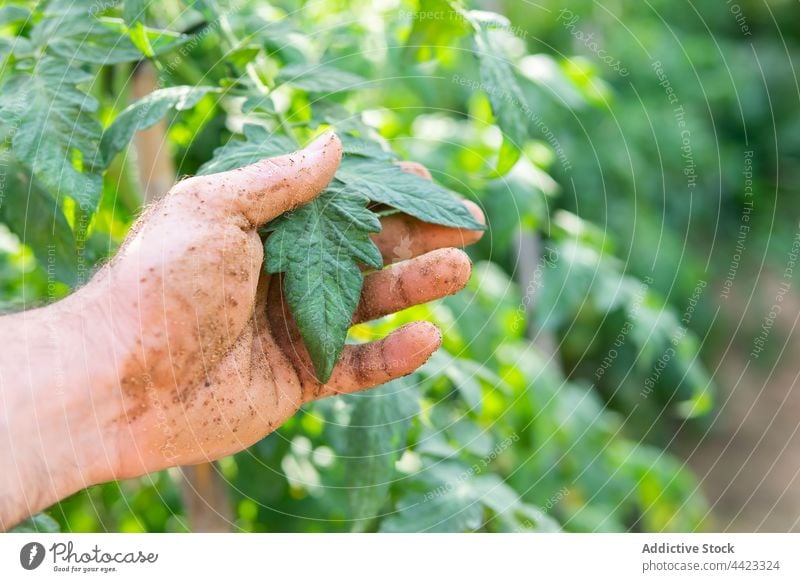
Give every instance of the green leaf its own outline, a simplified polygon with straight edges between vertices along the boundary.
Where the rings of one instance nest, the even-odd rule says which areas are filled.
[[[397,513],[391,515],[382,521],[380,528],[381,532],[397,533],[432,532],[468,532],[477,530],[481,525],[483,509],[480,503],[471,500],[466,503],[456,495],[446,494],[428,501],[421,495],[412,495],[406,497],[398,503]]]
[[[225,59],[236,67],[243,68],[253,60],[258,55],[261,50],[261,47],[257,45],[245,45],[247,46],[240,47],[226,54]]]
[[[507,136],[504,136],[498,155],[496,166],[493,172],[489,177],[494,178],[498,178],[503,176],[509,172],[516,164],[519,160],[522,153],[518,146],[511,142]]]
[[[157,90],[133,103],[119,114],[103,134],[100,144],[100,152],[101,164],[105,167],[110,163],[116,154],[126,147],[136,131],[151,127],[161,119],[171,109],[182,111],[195,106],[200,99],[210,91],[215,91],[213,87],[203,87],[180,86]]]
[[[274,104],[272,100],[269,96],[256,95],[247,98],[242,105],[242,113],[250,113],[256,110],[260,110],[272,114],[276,112]]]
[[[348,397],[356,402],[350,418],[350,425],[347,430],[346,468],[352,517],[357,520],[353,529],[360,532],[366,529],[387,500],[391,483],[395,474],[395,463],[400,457],[406,446],[406,441],[413,417],[420,411],[416,394],[410,384],[402,380],[396,380],[368,392]]]
[[[516,75],[497,37],[504,31],[497,31],[492,27],[509,25],[504,17],[490,13],[472,11],[466,14],[476,28],[474,39],[476,53],[479,61],[481,86],[488,96],[497,124],[505,136],[495,171],[497,175],[503,175],[510,170],[519,158],[520,151],[528,138],[528,128],[531,122],[531,113],[524,94],[517,80]]]
[[[124,21],[129,24],[139,21],[143,21],[146,14],[148,4],[148,0],[124,0],[123,5],[123,11],[122,13]]]
[[[463,358],[455,358],[444,350],[439,350],[432,356],[426,369],[435,370],[437,374],[447,377],[457,389],[460,395],[471,411],[480,412],[482,406],[483,392],[479,379],[479,364]]]
[[[511,141],[512,145],[519,149],[523,146],[527,137],[527,126],[529,122],[523,113],[525,98],[515,78],[513,70],[509,64],[492,43],[488,31],[482,29],[476,38],[476,43],[480,64],[481,83],[486,89],[492,109],[501,130]]]
[[[34,26],[31,32],[31,40],[36,46],[46,47],[48,51],[69,61],[76,61],[100,64],[109,64],[134,61],[141,59],[143,55],[126,36],[103,25],[100,20],[87,12],[86,7],[64,1],[51,3],[46,10],[44,18]]]
[[[562,531],[561,527],[557,520],[550,516],[540,509],[528,504],[520,503],[513,515],[517,521],[518,527],[512,531],[525,531],[527,530],[546,533],[556,533]]]
[[[557,521],[545,514],[542,510],[521,502],[517,493],[498,476],[494,474],[486,474],[477,477],[472,481],[475,497],[494,514],[489,523],[496,529],[509,532],[533,531],[542,532],[557,532],[561,530]]]
[[[77,281],[77,255],[74,234],[58,203],[40,188],[17,178],[16,172],[11,172],[8,192],[0,192],[3,196],[2,213],[2,220],[21,241],[32,249],[39,262],[48,273],[52,273],[57,279],[72,287]]]
[[[123,6],[123,19],[128,27],[127,32],[128,36],[137,49],[147,57],[152,58],[155,54],[154,50],[149,39],[144,21],[146,15],[147,5],[147,0],[125,0]]]
[[[138,21],[129,25],[128,31],[128,35],[131,41],[144,56],[151,58],[155,56],[155,52],[150,42],[146,27],[142,22]]]
[[[271,273],[285,272],[284,289],[286,298],[315,367],[317,378],[324,383],[328,380],[341,353],[361,291],[363,279],[358,263],[375,268],[383,267],[382,256],[368,235],[380,231],[380,224],[376,216],[365,207],[369,200],[357,192],[334,184],[320,196],[301,208],[274,221],[271,225],[273,232],[267,240],[265,247],[267,270]]]
[[[199,169],[198,174],[202,175],[216,173],[230,170],[254,163],[266,158],[287,154],[297,149],[297,145],[288,137],[277,134],[270,134],[262,125],[246,124],[243,129],[246,140],[233,139],[223,146],[215,150],[213,158]]]
[[[195,10],[196,10],[201,14],[210,22],[218,22],[218,14],[216,8],[215,3],[207,0],[188,0],[187,4]]]
[[[15,23],[28,21],[31,17],[31,12],[26,7],[18,5],[8,5],[0,7],[0,22],[4,25],[17,24]]]
[[[277,79],[278,83],[284,83],[305,91],[323,93],[331,93],[354,89],[366,83],[366,79],[358,75],[344,71],[328,65],[302,64],[293,64],[285,66],[279,73]]]
[[[160,55],[188,42],[192,37],[178,32],[145,26],[143,22],[135,22],[133,28],[122,20],[114,18],[100,18],[99,22],[120,37],[127,35],[136,48],[142,54],[135,60],[140,60],[142,56],[150,58]]]
[[[339,133],[355,132],[362,136],[369,135],[373,129],[364,123],[360,114],[355,114],[341,104],[320,98],[313,101],[311,105],[312,111],[312,118],[318,122],[325,122],[334,126]]]
[[[342,143],[342,150],[344,155],[359,156],[385,161],[392,161],[397,159],[397,156],[391,151],[384,150],[378,142],[372,140],[356,137],[348,133],[341,133],[339,136]]]
[[[91,211],[96,207],[102,189],[102,177],[93,170],[102,128],[94,116],[98,106],[95,99],[78,89],[77,85],[93,81],[93,76],[60,59],[45,55],[31,72],[18,73],[10,78],[0,92],[0,120],[17,119],[19,124],[12,143],[14,154],[53,195],[68,195]]]
[[[438,461],[433,465],[428,467],[416,476],[416,485],[424,490],[420,492],[410,492],[399,499],[396,508],[396,513],[390,515],[381,522],[380,531],[385,532],[462,532],[475,531],[481,527],[483,519],[483,507],[473,486],[474,473],[468,465],[459,462],[445,461]]]
[[[60,525],[51,517],[45,513],[40,513],[30,517],[9,531],[13,533],[56,533],[60,532]]]
[[[12,41],[6,38],[0,38],[0,68],[5,68],[5,63],[6,59],[10,56],[13,50],[14,45]]]
[[[470,26],[457,4],[449,0],[425,0],[424,11],[431,14],[443,14],[445,18],[415,18],[409,35],[405,43],[407,52],[412,53],[418,61],[432,60],[437,56],[437,52],[454,44],[457,39],[469,33]]]
[[[141,60],[145,56],[152,56],[170,49],[186,41],[189,37],[168,31],[153,30],[143,26],[134,33],[142,47],[138,47],[129,36],[129,25],[121,19],[113,18],[98,18],[83,4],[69,0],[57,0],[48,4],[43,17],[31,30],[31,40],[36,45],[71,62],[83,62],[105,65]],[[131,8],[126,15],[130,18],[135,8]]]
[[[470,370],[464,369],[457,362],[453,362],[453,365],[449,366],[445,372],[448,377],[454,384],[472,412],[480,412],[482,408],[483,392],[480,383],[474,374]]]
[[[386,532],[466,532],[484,528],[494,531],[559,531],[559,524],[540,510],[521,502],[519,495],[496,474],[476,474],[476,466],[450,460],[437,460],[415,476],[415,488],[423,491],[407,493],[397,504],[397,512],[383,520],[380,530]],[[484,516],[485,509],[493,515],[486,521]]]
[[[30,41],[27,38],[20,36],[8,38],[0,38],[0,66],[5,66],[4,62],[12,53],[17,60],[24,59],[33,56],[34,48]],[[9,68],[5,70],[10,70],[10,66]]]
[[[228,10],[231,24],[237,38],[261,45],[269,57],[279,57],[280,62],[289,63],[297,63],[306,62],[316,52],[315,47],[316,43],[305,33],[314,33],[308,27],[276,13],[268,14],[264,11]]]
[[[481,230],[486,228],[476,220],[465,206],[450,192],[431,181],[405,171],[398,165],[379,160],[353,156],[348,156],[343,160],[336,177],[354,190],[362,193],[374,202],[385,204],[427,222],[448,226]]]
[[[323,195],[307,205],[269,224],[265,230],[274,232],[266,242],[267,270],[287,273],[284,282],[287,300],[313,362],[318,380],[327,381],[340,355],[359,296],[363,280],[358,263],[380,269],[383,265],[380,254],[368,235],[381,229],[378,219],[366,206],[369,201],[385,203],[426,221],[458,227],[483,228],[454,196],[430,181],[404,171],[395,164],[370,158],[352,156],[345,159],[336,175],[336,181]],[[199,175],[231,170],[270,157],[287,153],[296,148],[289,138],[270,134],[263,126],[245,125],[245,140],[234,139],[215,151],[214,158],[200,168]]]

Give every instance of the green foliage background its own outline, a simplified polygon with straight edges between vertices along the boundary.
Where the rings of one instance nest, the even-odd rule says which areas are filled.
[[[444,347],[419,373],[369,392],[314,403],[258,444],[218,465],[229,486],[236,528],[248,531],[684,531],[708,528],[708,510],[693,475],[669,450],[678,431],[704,430],[713,416],[714,382],[705,365],[728,330],[716,303],[749,202],[741,173],[751,150],[754,188],[763,193],[747,226],[751,260],[779,260],[787,236],[792,236],[798,148],[797,81],[790,66],[800,33],[788,2],[740,1],[750,30],[746,35],[728,6],[714,0],[619,2],[388,0],[103,2],[9,2],[0,7],[0,149],[2,178],[0,281],[7,310],[60,298],[114,252],[140,208],[142,197],[128,143],[135,131],[166,116],[170,123],[168,146],[181,175],[197,173],[228,142],[263,156],[281,135],[303,142],[332,125],[353,155],[384,156],[386,149],[427,164],[438,182],[478,202],[487,212],[489,231],[471,253],[476,267],[468,291],[350,331],[351,342],[372,339],[411,319],[430,318],[445,330]],[[51,508],[48,515],[68,531],[184,531],[188,526],[173,470],[130,481],[93,487]],[[163,94],[126,112],[135,66],[148,58],[156,65]],[[521,264],[518,241],[534,242],[539,255]],[[54,527],[42,516],[32,527]]]

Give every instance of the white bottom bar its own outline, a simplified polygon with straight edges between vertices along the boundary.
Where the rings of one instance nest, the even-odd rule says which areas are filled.
[[[0,580],[41,580],[90,579],[140,582],[147,577],[165,581],[167,576],[202,575],[202,581],[245,579],[318,580],[322,582],[461,580],[578,580],[580,576],[590,580],[724,580],[800,580],[800,535],[790,534],[418,534],[74,534],[7,534],[0,536]]]

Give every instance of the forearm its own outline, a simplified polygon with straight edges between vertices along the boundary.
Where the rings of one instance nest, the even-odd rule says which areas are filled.
[[[26,517],[87,486],[111,477],[114,465],[112,440],[114,427],[108,416],[104,390],[113,390],[106,352],[102,346],[111,338],[93,338],[87,325],[96,325],[96,318],[86,316],[95,309],[76,296],[47,307],[0,318],[0,342],[4,347],[0,355],[0,468],[0,529],[6,530]]]

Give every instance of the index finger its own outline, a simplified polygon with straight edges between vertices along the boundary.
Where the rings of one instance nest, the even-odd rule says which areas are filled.
[[[332,131],[320,136],[305,148],[286,155],[269,158],[237,169],[204,176],[195,176],[177,184],[174,192],[180,196],[192,195],[199,198],[204,202],[225,212],[241,214],[254,227],[260,226],[285,212],[307,203],[320,194],[333,178],[341,160],[342,152],[341,141]]]

